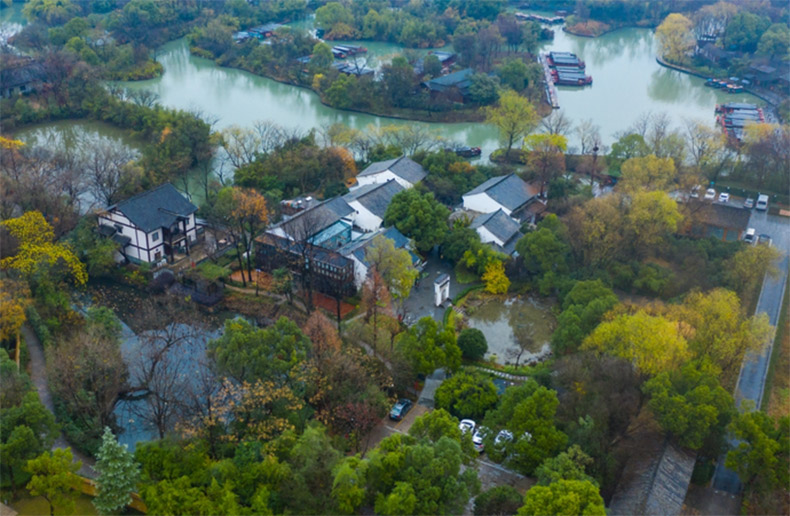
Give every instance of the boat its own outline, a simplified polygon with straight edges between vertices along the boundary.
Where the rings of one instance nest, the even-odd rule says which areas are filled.
[[[467,157],[467,158],[480,156],[482,152],[480,147],[472,147],[464,146],[456,149],[455,154],[462,157]]]
[[[742,93],[744,92],[744,88],[740,85],[728,84],[726,88],[726,92],[732,94]]]

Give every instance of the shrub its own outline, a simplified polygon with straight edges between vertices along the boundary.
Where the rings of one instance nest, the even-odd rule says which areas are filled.
[[[33,305],[29,305],[26,310],[26,317],[35,334],[43,346],[46,347],[52,343],[52,337],[50,332],[45,323],[34,306]]]
[[[440,385],[435,394],[436,407],[445,409],[455,416],[461,418],[478,418],[483,416],[488,410],[496,405],[498,398],[496,387],[490,377],[477,373],[471,373],[461,372],[446,380]]]
[[[498,515],[516,514],[517,510],[523,505],[523,497],[516,489],[508,485],[501,485],[492,488],[482,493],[475,498],[474,507],[474,516]]]
[[[467,328],[462,331],[458,338],[458,344],[462,352],[463,357],[474,360],[478,360],[482,359],[488,349],[486,339],[483,333],[479,329],[471,328]]]

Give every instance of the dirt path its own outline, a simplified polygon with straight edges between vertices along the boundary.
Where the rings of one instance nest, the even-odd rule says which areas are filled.
[[[54,414],[54,402],[48,385],[46,371],[46,365],[43,347],[36,335],[27,325],[22,327],[22,333],[26,342],[30,359],[30,377],[39,395],[41,402],[48,410]],[[71,448],[72,453],[75,461],[82,461],[82,466],[79,472],[80,475],[90,478],[96,478],[98,474],[92,469],[95,462],[93,458],[70,446],[62,432],[52,445],[52,449],[61,448]]]

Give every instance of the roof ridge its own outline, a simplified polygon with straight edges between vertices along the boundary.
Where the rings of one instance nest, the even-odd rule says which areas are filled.
[[[107,208],[109,209],[118,207],[121,205],[137,199],[160,189],[168,185],[173,187],[178,193],[182,195],[172,183],[166,182],[162,184],[148,190],[139,193],[133,196],[123,200]]]

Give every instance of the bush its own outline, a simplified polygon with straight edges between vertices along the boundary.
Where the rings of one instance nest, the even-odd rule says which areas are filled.
[[[45,323],[34,306],[33,305],[29,305],[26,310],[26,317],[35,334],[43,346],[46,347],[52,343],[52,337],[50,332]]]
[[[491,378],[482,374],[461,372],[446,380],[440,385],[435,394],[436,407],[445,409],[458,418],[480,418],[490,409],[494,407],[498,400],[497,390]]]
[[[473,360],[478,360],[482,359],[488,349],[486,339],[483,333],[479,329],[471,328],[467,328],[462,331],[458,338],[458,344],[462,352],[463,357]]]
[[[500,515],[509,515],[516,514],[517,510],[523,505],[523,497],[516,489],[508,485],[501,485],[492,488],[482,493],[475,498],[474,507],[474,516]]]
[[[648,264],[641,267],[640,268],[638,277],[633,281],[633,286],[640,294],[660,295],[668,284],[672,281],[673,275],[671,271],[665,268],[655,264]]]

